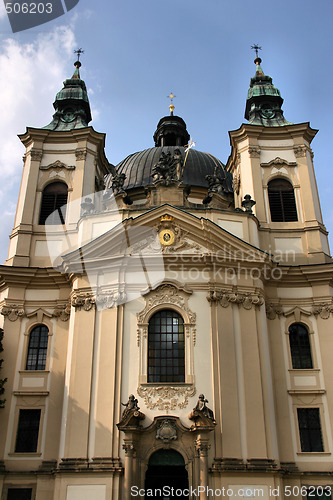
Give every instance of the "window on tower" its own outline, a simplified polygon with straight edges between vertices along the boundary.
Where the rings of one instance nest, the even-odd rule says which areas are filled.
[[[322,452],[324,451],[321,427],[320,418],[319,408],[298,408],[297,411],[299,430],[301,449],[302,452]]]
[[[49,330],[46,326],[41,324],[33,328],[29,336],[29,341],[27,357],[26,366],[26,370],[45,370],[46,361],[47,355],[47,351]]]
[[[180,383],[185,382],[185,353],[184,330],[184,322],[182,317],[176,312],[172,310],[163,310],[156,313],[150,318],[148,330],[148,382],[161,383],[165,382]]]
[[[272,222],[289,222],[298,220],[294,191],[292,184],[288,181],[284,179],[278,178],[279,179],[274,179],[268,183],[268,195]]]
[[[303,325],[299,323],[293,323],[289,328],[289,339],[291,355],[293,369],[312,369],[313,367],[309,334],[307,328]]]
[[[45,225],[45,223],[55,225],[65,224],[66,210],[67,198],[68,192],[68,188],[66,184],[62,182],[53,182],[45,187],[43,191],[39,221],[39,224]]]

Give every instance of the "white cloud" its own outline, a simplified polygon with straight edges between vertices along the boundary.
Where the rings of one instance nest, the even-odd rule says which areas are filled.
[[[0,201],[2,212],[0,216],[1,223],[0,237],[8,235],[12,228],[13,214],[13,204],[16,205],[18,189],[22,168],[22,157],[24,153],[24,148],[17,137],[18,133],[24,133],[27,126],[36,127],[43,127],[50,122],[54,111],[52,105],[55,95],[62,87],[62,81],[71,76],[73,61],[73,51],[76,45],[73,25],[56,27],[52,32],[39,34],[32,43],[21,43],[16,39],[12,37],[3,40],[0,50],[0,96],[1,108],[0,135],[2,144],[0,150]],[[0,251],[0,262],[4,260],[7,249],[7,239],[0,238],[3,242]]]

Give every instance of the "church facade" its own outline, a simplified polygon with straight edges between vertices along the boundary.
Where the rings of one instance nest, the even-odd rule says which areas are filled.
[[[4,346],[2,372],[7,377],[4,409],[0,409],[0,499],[5,500],[126,500],[136,497],[145,498],[331,498],[333,459],[332,419],[333,413],[333,368],[331,351],[333,323],[332,279],[333,267],[315,179],[311,142],[316,133],[307,123],[293,124],[283,117],[281,94],[261,68],[261,60],[257,56],[255,76],[251,79],[245,114],[247,123],[230,133],[231,153],[226,165],[212,155],[193,149],[184,119],[174,115],[174,105],[160,121],[154,135],[154,147],[132,154],[114,167],[104,154],[105,136],[89,126],[91,116],[86,87],[80,76],[80,62],[75,63],[75,72],[56,96],[53,121],[42,129],[30,128],[20,137],[26,151],[16,215],[6,263],[0,267]]]

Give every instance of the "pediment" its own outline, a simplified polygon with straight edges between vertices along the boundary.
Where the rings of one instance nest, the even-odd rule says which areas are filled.
[[[63,257],[65,268],[80,264],[84,257],[84,262],[90,266],[102,266],[104,262],[117,261],[126,257],[151,259],[195,256],[198,260],[217,259],[221,262],[225,261],[229,263],[241,261],[252,263],[254,262],[261,263],[267,262],[271,259],[267,253],[251,245],[225,230],[210,220],[203,217],[199,217],[169,205],[164,205],[136,217],[129,218],[102,235]]]

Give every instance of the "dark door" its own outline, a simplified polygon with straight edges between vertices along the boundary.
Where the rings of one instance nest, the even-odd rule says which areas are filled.
[[[146,475],[145,487],[147,499],[152,498],[163,500],[168,500],[174,498],[189,500],[188,491],[189,486],[188,477],[183,457],[176,450],[160,450],[152,454],[150,458]],[[176,495],[176,490],[178,490]]]

